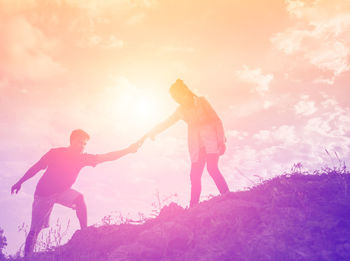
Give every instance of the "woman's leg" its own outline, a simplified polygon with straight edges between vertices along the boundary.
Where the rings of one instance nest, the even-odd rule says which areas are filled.
[[[227,184],[223,176],[218,167],[219,155],[217,154],[207,154],[207,169],[210,175],[213,179],[215,183],[221,194],[223,194],[229,192],[229,189]]]
[[[193,162],[191,166],[190,178],[191,180],[191,194],[190,207],[192,207],[198,204],[199,202],[201,190],[201,178],[205,164],[205,157],[202,156],[204,155],[200,155],[199,159],[197,162]]]

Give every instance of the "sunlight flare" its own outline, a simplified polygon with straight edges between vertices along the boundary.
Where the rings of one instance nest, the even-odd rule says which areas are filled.
[[[161,97],[151,88],[145,88],[145,86],[136,86],[131,83],[127,81],[123,81],[123,83],[118,85],[114,89],[113,95],[108,98],[110,102],[109,103],[115,114],[118,119],[121,119],[125,124],[129,126],[146,128],[152,126],[156,122],[160,120],[164,117],[161,112],[163,110],[159,109],[163,106]]]

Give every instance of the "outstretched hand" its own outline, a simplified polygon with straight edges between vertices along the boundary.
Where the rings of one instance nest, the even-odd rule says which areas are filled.
[[[156,133],[154,131],[150,131],[150,132],[146,134],[148,138],[149,137],[153,142],[155,139]]]
[[[143,136],[139,141],[143,142],[142,143],[148,138],[149,138],[154,141],[155,139],[156,134],[155,132],[151,130],[152,131],[150,131]]]
[[[136,142],[132,144],[128,147],[128,149],[130,153],[134,153],[138,151],[138,150],[142,145],[145,139],[143,136],[141,139],[140,139]]]
[[[14,184],[11,188],[11,194],[15,193],[16,195],[18,193],[21,188],[21,184],[19,183]]]
[[[139,139],[136,143],[140,144],[140,147],[149,136],[148,133],[146,134]]]
[[[130,153],[134,153],[138,151],[138,149],[142,146],[144,142],[147,138],[152,138],[150,139],[154,140],[154,136],[156,136],[152,133],[150,132],[148,133],[143,136],[138,140],[134,143],[130,145],[127,149],[128,149]]]
[[[137,152],[137,151],[139,147],[140,146],[136,143],[132,144],[127,148],[130,153],[134,153]]]

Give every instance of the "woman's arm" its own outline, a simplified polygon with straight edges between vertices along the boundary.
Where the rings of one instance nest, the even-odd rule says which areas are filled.
[[[152,139],[154,139],[154,137],[168,128],[174,124],[181,119],[180,109],[177,109],[171,116],[164,121],[157,125],[146,134],[143,138],[145,138],[149,137]]]
[[[215,126],[217,134],[217,137],[220,143],[225,144],[226,140],[223,124],[220,118],[212,107],[207,100],[203,98],[203,105],[206,111],[208,118],[213,125]]]
[[[215,123],[215,125],[217,133],[218,138],[220,142],[225,143],[226,143],[226,139],[224,129],[223,124],[220,118],[218,118],[218,119]]]

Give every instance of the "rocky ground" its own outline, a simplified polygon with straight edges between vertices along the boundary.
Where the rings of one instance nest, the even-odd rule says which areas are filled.
[[[147,220],[142,224],[127,224],[91,227],[83,231],[77,231],[68,243],[51,251],[36,254],[32,260],[97,261],[172,260],[176,261],[249,260],[350,260],[350,193],[348,188],[350,183],[350,175],[346,170],[340,171],[333,171],[328,169],[310,174],[302,173],[295,173],[291,175],[283,175],[263,183],[247,191],[234,192],[208,200],[191,209],[184,209],[174,203],[163,208],[157,218]]]

